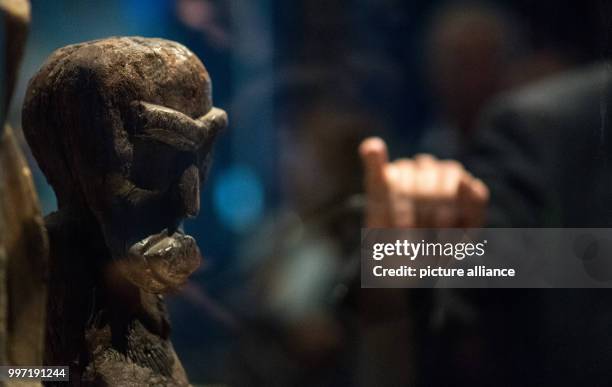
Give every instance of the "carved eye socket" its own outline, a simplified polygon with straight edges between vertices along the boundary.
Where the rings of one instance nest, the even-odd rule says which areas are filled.
[[[132,167],[132,181],[143,188],[161,191],[165,190],[191,165],[197,165],[203,175],[213,142],[218,132],[227,126],[227,116],[225,112],[214,107],[205,115],[197,119],[193,119],[178,111],[162,106],[135,100],[132,104],[132,115],[129,121],[134,145],[134,163]]]
[[[180,177],[181,171],[185,169],[190,163],[193,156],[185,152],[179,151],[168,145],[159,142],[146,139],[136,138],[133,143],[133,164],[131,170],[131,179],[138,187],[150,190],[155,190],[160,192],[164,192]]]
[[[192,118],[178,111],[162,106],[140,101],[131,102],[132,114],[130,122],[135,136],[154,140],[164,143],[182,151],[195,152],[202,146],[212,144],[219,130],[226,126],[227,120],[227,114],[219,109],[213,108],[204,116],[197,119]]]

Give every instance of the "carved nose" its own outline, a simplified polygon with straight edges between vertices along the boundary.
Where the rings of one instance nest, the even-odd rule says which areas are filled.
[[[179,193],[184,215],[188,217],[194,217],[198,215],[200,208],[200,197],[199,186],[200,188],[199,169],[194,165],[192,165],[184,171],[179,182]]]

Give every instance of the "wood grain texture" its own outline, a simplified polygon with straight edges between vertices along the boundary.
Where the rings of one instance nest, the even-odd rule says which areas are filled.
[[[170,326],[162,294],[179,289],[199,264],[201,257],[195,240],[182,232],[180,225],[183,218],[196,216],[199,211],[199,190],[206,177],[213,143],[217,134],[227,123],[226,113],[212,106],[210,78],[202,62],[184,46],[167,40],[135,37],[117,37],[71,45],[55,51],[29,83],[23,109],[24,132],[35,156],[58,198],[58,211],[45,218],[50,242],[50,269],[46,365],[70,365],[72,385],[186,386],[189,382],[169,339]]]

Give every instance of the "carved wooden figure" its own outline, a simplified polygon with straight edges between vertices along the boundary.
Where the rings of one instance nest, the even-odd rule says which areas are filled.
[[[31,173],[18,141],[19,136],[5,121],[15,86],[20,62],[25,46],[30,18],[30,3],[26,0],[0,0],[0,38],[3,42],[0,64],[4,68],[0,75],[0,365],[25,366],[42,365],[44,349],[45,315],[47,268],[47,240],[37,195],[34,186]],[[36,386],[41,384],[34,381],[3,381],[0,385]]]
[[[212,106],[210,77],[200,60],[184,46],[167,40],[135,37],[118,37],[76,44],[55,51],[29,83],[23,110],[23,124],[26,137],[41,168],[56,193],[59,210],[46,218],[50,244],[50,270],[46,359],[47,365],[70,365],[73,384],[168,386],[189,384],[169,339],[170,330],[162,294],[176,290],[199,265],[200,253],[193,238],[183,233],[181,226],[182,218],[197,216],[199,209],[199,190],[210,161],[211,148],[217,134],[227,123],[226,113]]]

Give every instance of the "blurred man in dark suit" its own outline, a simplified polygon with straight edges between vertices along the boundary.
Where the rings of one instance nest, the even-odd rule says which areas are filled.
[[[485,112],[470,152],[460,161],[439,160],[429,155],[418,155],[414,158],[388,162],[385,142],[377,138],[366,139],[359,149],[366,168],[366,186],[369,202],[367,215],[371,226],[457,227],[486,225],[496,227],[603,227],[612,225],[612,175],[608,160],[612,152],[612,141],[606,132],[607,118],[607,95],[610,83],[606,65],[599,65],[586,69],[566,73],[498,98]],[[474,216],[474,210],[487,209],[481,216]]]
[[[502,97],[490,106],[483,118],[470,152],[461,163],[437,160],[429,156],[419,156],[412,160],[387,161],[384,143],[379,139],[367,139],[359,150],[366,165],[366,189],[368,196],[367,225],[379,227],[471,227],[484,225],[495,227],[610,227],[612,223],[612,171],[609,160],[612,154],[608,117],[610,81],[607,66],[600,65],[555,77]],[[476,318],[462,322],[448,314],[437,326],[429,354],[446,372],[422,376],[432,378],[427,384],[452,385],[490,385],[495,382],[511,385],[608,385],[612,377],[612,335],[609,328],[612,322],[612,293],[608,290],[587,289],[499,290],[492,291],[468,291],[453,297],[472,306]]]

